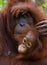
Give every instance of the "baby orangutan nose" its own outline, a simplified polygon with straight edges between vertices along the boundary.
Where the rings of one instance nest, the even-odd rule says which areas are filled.
[[[18,52],[22,54],[23,54],[27,53],[30,48],[32,48],[33,42],[35,39],[35,35],[32,34],[34,33],[28,32],[26,36],[26,38],[25,36],[22,42],[23,43],[18,46]]]

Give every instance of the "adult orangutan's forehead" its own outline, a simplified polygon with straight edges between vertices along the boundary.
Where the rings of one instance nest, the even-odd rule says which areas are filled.
[[[28,16],[32,16],[32,15],[31,11],[27,8],[21,8],[19,9],[15,7],[15,4],[11,9],[12,16],[13,15],[17,17],[20,16],[25,16],[23,15]]]

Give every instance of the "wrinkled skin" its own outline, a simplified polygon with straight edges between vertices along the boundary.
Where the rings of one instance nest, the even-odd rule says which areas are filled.
[[[47,19],[44,13],[45,12],[42,12],[40,8],[35,4],[33,3],[29,0],[23,0],[25,1],[21,0],[16,0],[18,1],[14,0],[16,1],[12,0],[13,1],[9,0],[7,7],[1,12],[0,13],[0,65],[45,65],[45,64],[47,65],[47,23],[45,23],[43,24],[43,20],[46,19]],[[40,22],[41,20],[42,22]]]

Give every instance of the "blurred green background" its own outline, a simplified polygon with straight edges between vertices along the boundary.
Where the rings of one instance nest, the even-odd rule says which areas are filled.
[[[0,9],[4,8],[8,0],[0,0]]]

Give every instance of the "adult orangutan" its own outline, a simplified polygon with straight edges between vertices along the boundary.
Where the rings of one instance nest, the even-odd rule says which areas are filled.
[[[44,13],[45,12],[41,12],[43,11],[35,4],[30,0],[9,0],[9,1],[6,8],[1,12],[0,13],[0,65],[45,65],[45,64],[47,65],[47,19]]]

